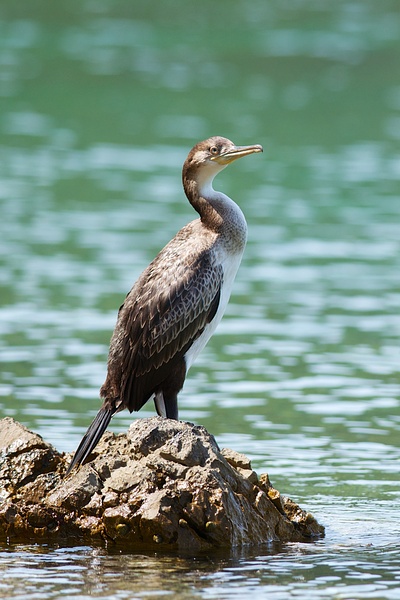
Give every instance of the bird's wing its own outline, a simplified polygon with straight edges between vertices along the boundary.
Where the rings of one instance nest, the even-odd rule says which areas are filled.
[[[129,293],[120,309],[114,336],[114,350],[110,350],[109,363],[109,372],[115,368],[119,371],[120,385],[120,398],[125,406],[129,403],[131,410],[138,410],[148,398],[140,398],[144,388],[148,389],[151,381],[156,385],[158,379],[165,370],[165,365],[173,358],[182,356],[213,318],[218,308],[223,277],[223,270],[221,265],[212,264],[208,253],[204,253],[188,264],[176,262],[173,269],[165,270],[165,262],[153,261],[142,275]]]

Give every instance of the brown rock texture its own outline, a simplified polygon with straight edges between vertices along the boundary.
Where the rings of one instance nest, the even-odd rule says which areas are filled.
[[[127,547],[184,550],[194,552],[221,547],[253,546],[278,541],[310,541],[324,536],[324,529],[312,516],[272,487],[266,474],[257,476],[246,456],[229,449],[220,450],[214,439],[203,427],[159,417],[136,420],[125,434],[106,433],[86,464],[65,478],[64,474],[71,457],[60,453],[36,434],[10,418],[0,419],[0,540],[56,542],[61,543],[110,543]]]

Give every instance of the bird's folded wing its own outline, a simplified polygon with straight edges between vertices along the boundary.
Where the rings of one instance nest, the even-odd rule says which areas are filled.
[[[124,304],[121,308],[119,318],[124,321],[125,349],[123,371],[134,377],[139,377],[162,366],[177,354],[185,352],[213,318],[218,308],[223,277],[222,266],[210,264],[209,256],[205,253],[189,266],[176,264],[173,278],[170,270],[165,275],[159,272],[154,275],[149,268],[146,275],[141,277],[128,295]]]

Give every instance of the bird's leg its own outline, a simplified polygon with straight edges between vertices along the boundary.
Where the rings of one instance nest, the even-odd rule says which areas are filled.
[[[177,394],[173,394],[166,396],[162,391],[158,391],[155,395],[154,399],[155,405],[158,415],[164,417],[172,419],[178,420],[178,411]]]
[[[167,418],[178,420],[178,409],[177,394],[173,395],[164,398]]]
[[[165,404],[163,392],[161,390],[155,394],[154,399],[155,407],[158,415],[162,417],[167,417],[166,407]]]

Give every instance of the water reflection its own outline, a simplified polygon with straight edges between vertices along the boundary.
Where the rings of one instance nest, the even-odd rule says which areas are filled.
[[[355,549],[353,545],[338,542],[328,546],[323,541],[313,545],[299,544],[269,547],[258,553],[244,550],[228,554],[218,553],[195,557],[122,554],[118,551],[88,548],[16,547],[11,554],[5,547],[0,554],[10,564],[2,585],[4,592],[15,598],[30,589],[39,598],[55,598],[67,594],[82,598],[91,597],[114,598],[139,597],[151,597],[161,593],[183,599],[196,597],[224,599],[234,597],[240,597],[249,590],[261,599],[265,594],[277,600],[287,598],[288,594],[299,595],[306,589],[310,597],[326,597],[337,592],[338,586],[343,597],[360,597],[367,594],[373,597],[395,598],[400,573],[396,561],[399,546],[387,546],[384,554],[377,552],[373,545],[368,543]],[[350,520],[346,534],[351,538],[358,534]],[[367,514],[365,523],[374,525]],[[41,592],[35,592],[38,585]],[[342,513],[341,520],[347,518]]]

